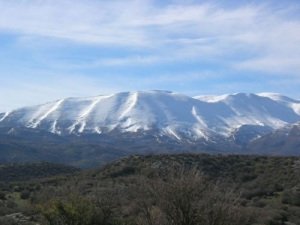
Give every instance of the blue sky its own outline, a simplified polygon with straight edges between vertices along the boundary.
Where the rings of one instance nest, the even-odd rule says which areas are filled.
[[[251,1],[239,0],[227,1],[159,0],[32,0],[18,0],[12,1],[0,0],[0,112],[27,105],[36,104],[71,96],[89,96],[124,91],[163,89],[184,93],[188,95],[217,94],[240,92],[278,92],[296,98],[300,98],[299,88],[300,82],[300,2],[296,0],[276,1]]]

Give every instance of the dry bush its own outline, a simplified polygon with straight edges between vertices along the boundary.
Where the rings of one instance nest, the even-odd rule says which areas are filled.
[[[250,216],[247,215],[241,206],[239,195],[235,194],[233,190],[214,183],[209,180],[195,169],[188,170],[182,169],[176,169],[169,172],[169,176],[164,179],[159,179],[149,184],[147,190],[152,196],[152,201],[144,201],[141,205],[141,216],[139,219],[139,224],[150,225],[236,225],[246,225],[250,223]]]

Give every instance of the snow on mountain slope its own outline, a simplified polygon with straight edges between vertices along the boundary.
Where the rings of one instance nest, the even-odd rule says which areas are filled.
[[[258,95],[260,96],[269,98],[275,101],[279,102],[284,105],[292,109],[298,114],[300,115],[300,100],[295,100],[285,96],[283,96],[277,93],[259,93]]]
[[[166,135],[179,140],[186,137],[194,140],[202,138],[207,139],[214,135],[219,135],[227,137],[241,127],[248,125],[276,129],[295,122],[300,121],[300,102],[283,96],[266,94],[249,94],[239,93],[230,95],[214,96],[200,96],[192,98],[181,94],[164,91],[143,91],[139,92],[128,92],[118,93],[113,95],[84,98],[69,98],[56,101],[37,106],[28,107],[19,109],[6,113],[0,114],[0,126],[37,128],[59,134],[106,133],[116,130],[123,132],[145,132],[158,131],[160,135]]]

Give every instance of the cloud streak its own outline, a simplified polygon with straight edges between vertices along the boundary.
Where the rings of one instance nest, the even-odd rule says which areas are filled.
[[[148,48],[153,49],[167,46],[176,49],[204,46],[208,46],[217,51],[226,54],[241,50],[258,49],[272,54],[276,50],[283,51],[287,54],[299,54],[299,48],[300,20],[286,17],[291,10],[273,9],[264,5],[246,5],[235,8],[223,8],[219,5],[210,3],[200,4],[184,4],[174,3],[162,7],[149,0],[141,1],[102,1],[90,0],[86,1],[54,0],[46,0],[42,1],[36,0],[12,1],[0,0],[0,6],[2,10],[0,16],[0,30],[14,32],[24,36],[31,35],[43,37],[60,38],[76,42],[81,42],[89,44],[108,45],[118,45],[133,46],[137,48]]]
[[[276,64],[279,58],[284,60],[283,68],[289,67],[290,61],[300,60],[300,20],[296,18],[286,18],[292,9],[276,10],[261,4],[240,6],[236,8],[223,8],[215,4],[170,4],[163,7],[156,5],[154,1],[92,1],[49,0],[41,1],[37,0],[9,1],[0,0],[0,30],[8,32],[14,32],[22,36],[34,36],[56,38],[87,44],[100,45],[115,45],[126,46],[139,49],[145,48],[150,50],[150,54],[142,57],[138,55],[121,58],[113,58],[99,59],[100,64],[115,65],[129,64],[134,62],[143,64],[156,63],[162,60],[170,60],[170,54],[161,54],[161,49],[170,51],[174,59],[194,58],[199,59],[208,58],[219,58],[248,53],[260,58],[249,58],[244,61],[237,60],[236,67],[254,69],[261,64],[265,66],[267,72],[272,71],[272,66],[265,62],[274,60]]]

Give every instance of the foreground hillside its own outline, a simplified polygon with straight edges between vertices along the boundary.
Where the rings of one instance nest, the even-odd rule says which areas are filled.
[[[0,224],[13,224],[17,221],[24,221],[20,224],[34,224],[38,222],[42,224],[80,224],[85,225],[108,224],[183,225],[203,224],[208,225],[255,225],[295,225],[300,224],[300,158],[294,157],[225,156],[217,155],[181,154],[183,155],[134,156],[122,159],[99,169],[87,170],[71,175],[30,180],[26,181],[14,181],[1,183],[1,215]]]

